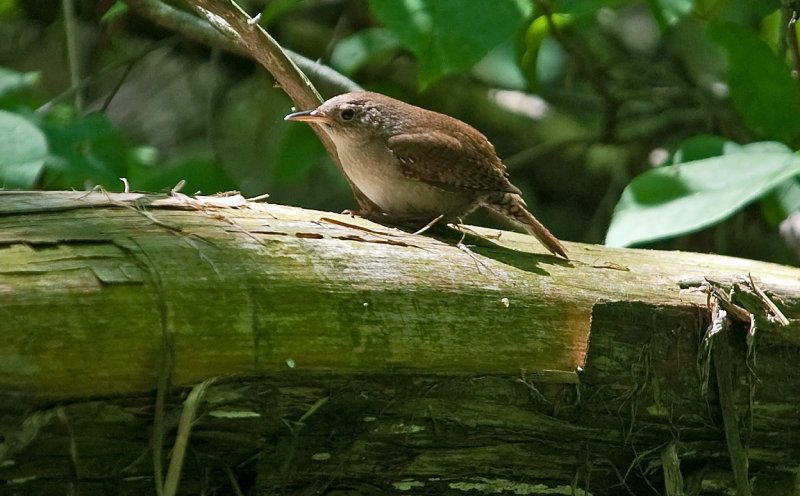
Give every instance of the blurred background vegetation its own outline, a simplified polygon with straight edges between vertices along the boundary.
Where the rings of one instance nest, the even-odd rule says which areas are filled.
[[[797,77],[797,2],[786,0],[313,0],[242,0],[239,5],[253,15],[262,12],[261,23],[283,46],[335,68],[363,86],[465,120],[490,137],[535,214],[563,240],[710,252],[796,264],[800,223],[792,215],[800,206],[796,149],[800,146],[800,94]],[[166,191],[185,179],[184,193],[240,190],[246,197],[269,193],[270,201],[336,212],[356,206],[349,189],[308,127],[282,121],[293,106],[263,68],[246,59],[192,42],[180,34],[163,30],[120,0],[0,0],[0,187],[19,188],[123,190],[123,176],[136,191]],[[487,214],[475,214],[470,222],[508,228]],[[191,12],[178,1],[170,4]]]

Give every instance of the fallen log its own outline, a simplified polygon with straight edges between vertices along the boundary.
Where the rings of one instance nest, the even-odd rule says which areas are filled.
[[[794,367],[800,357],[799,311],[800,269],[705,254],[616,249],[569,243],[570,262],[548,256],[529,236],[480,228],[460,246],[457,237],[415,235],[347,216],[226,198],[66,192],[0,192],[0,399],[3,436],[0,450],[2,494],[106,494],[197,493],[458,494],[467,491],[490,494],[796,494],[800,451],[800,378]]]

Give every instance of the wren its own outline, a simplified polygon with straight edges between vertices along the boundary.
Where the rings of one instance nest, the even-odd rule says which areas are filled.
[[[520,190],[509,181],[506,169],[489,140],[473,127],[453,117],[414,106],[378,93],[368,92],[350,92],[331,98],[313,110],[297,112],[287,115],[285,120],[319,123],[334,143],[344,172],[363,194],[391,218],[415,219],[429,221],[442,215],[446,222],[457,222],[477,208],[484,206],[519,224],[542,243],[552,253],[567,259],[566,250],[559,240],[528,211]]]

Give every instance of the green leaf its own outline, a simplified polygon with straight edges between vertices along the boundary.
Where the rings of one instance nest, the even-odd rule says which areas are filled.
[[[751,151],[744,147],[743,151],[721,156],[653,169],[638,176],[626,187],[616,207],[606,238],[606,244],[612,246],[626,246],[658,240],[696,231],[714,224],[730,216],[751,202],[765,195],[782,183],[800,174],[800,158],[788,153]]]
[[[800,137],[800,93],[788,67],[782,58],[775,54],[763,40],[753,31],[741,25],[717,23],[709,26],[709,35],[711,39],[721,45],[727,53],[729,61],[728,81],[731,99],[745,124],[762,139],[774,139],[787,143],[796,142]]]
[[[724,148],[724,154],[729,154],[741,152],[754,154],[761,153],[782,153],[789,154],[793,153],[789,147],[783,143],[774,141],[765,141],[763,142],[758,142],[741,145],[734,142],[727,142]]]
[[[550,24],[551,20],[557,29],[561,29],[569,25],[572,21],[572,16],[563,14],[553,14],[549,19],[544,16],[539,16],[530,22],[525,32],[520,46],[519,65],[527,81],[530,88],[534,89],[538,88],[541,77],[540,56],[542,54],[544,44],[551,34]]]
[[[0,110],[0,188],[19,188],[28,189],[32,188],[43,167],[48,151],[46,136],[34,125],[24,118],[16,114]]]
[[[381,28],[370,28],[355,33],[343,39],[337,43],[331,55],[331,66],[346,75],[352,75],[376,57],[395,51],[400,45],[399,40],[388,30]]]
[[[387,0],[370,0],[371,9],[381,21],[419,60],[419,85],[424,88],[444,76],[464,71],[479,61],[495,47],[513,37],[531,11],[530,4],[524,0],[495,0],[489,5],[482,1],[446,0],[417,0],[409,1]]]

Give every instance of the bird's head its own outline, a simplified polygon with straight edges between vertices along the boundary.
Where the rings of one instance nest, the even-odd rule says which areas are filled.
[[[328,100],[313,110],[296,112],[286,116],[284,120],[310,122],[322,125],[334,141],[338,143],[347,142],[354,144],[363,143],[378,137],[387,138],[397,131],[398,122],[402,122],[402,113],[397,107],[402,103],[385,96],[368,92],[352,92],[336,96]]]

